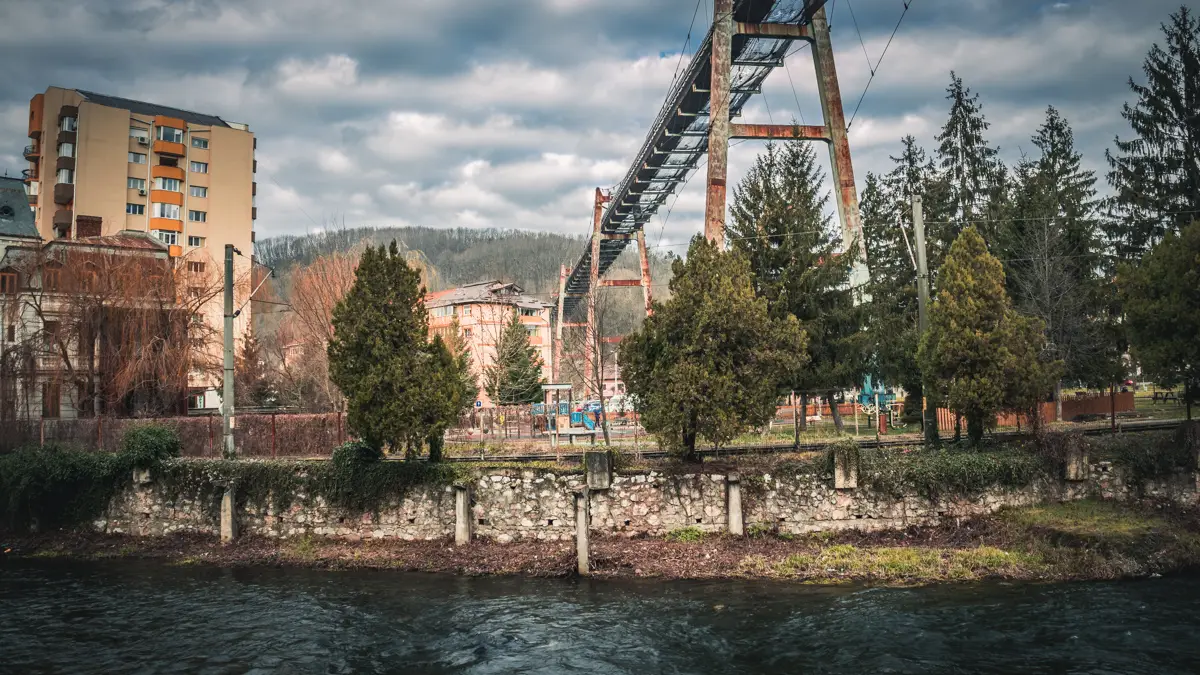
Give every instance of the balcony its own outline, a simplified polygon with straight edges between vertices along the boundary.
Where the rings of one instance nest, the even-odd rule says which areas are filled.
[[[53,227],[56,229],[65,229],[69,230],[72,226],[73,214],[71,209],[58,209],[53,216]]]
[[[39,174],[36,164],[33,168],[22,170],[22,177],[25,183],[31,183],[38,180]]]
[[[70,131],[60,130],[58,133],[57,142],[58,144],[67,143],[75,144],[77,141],[77,131]]]
[[[57,183],[54,187],[54,203],[61,205],[65,205],[69,204],[73,201],[74,193],[74,184]],[[55,217],[57,219],[57,213]]]
[[[56,159],[56,170],[66,169],[74,171],[76,162],[74,157],[61,156]]]
[[[79,112],[78,106],[64,105],[60,107],[58,118],[58,121],[60,125],[64,118],[69,117],[78,118]]]
[[[155,140],[153,144],[153,149],[156,154],[179,157],[184,157],[186,153],[185,147],[182,143],[178,143],[161,140]]]
[[[36,161],[40,155],[39,147],[37,143],[26,146],[24,149],[23,156],[28,161]]]

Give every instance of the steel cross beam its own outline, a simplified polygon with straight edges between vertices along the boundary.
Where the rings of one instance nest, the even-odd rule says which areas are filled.
[[[711,29],[669,92],[643,144],[622,181],[613,190],[599,225],[601,235],[638,234],[672,193],[677,193],[712,144],[710,134],[724,123],[732,135],[737,129],[728,120],[737,117],[751,97],[759,92],[767,75],[780,63],[795,39],[817,43],[812,20],[828,0],[716,0],[719,35]],[[598,257],[595,279],[601,278],[630,241],[624,238],[601,238],[597,247],[595,236],[570,271],[564,285],[564,315],[578,316],[593,283],[593,256]],[[714,46],[728,70],[723,96],[714,96],[713,61]],[[786,138],[786,132],[772,132],[783,135],[754,137]],[[717,220],[706,218],[706,228]],[[644,189],[653,182],[654,190]]]

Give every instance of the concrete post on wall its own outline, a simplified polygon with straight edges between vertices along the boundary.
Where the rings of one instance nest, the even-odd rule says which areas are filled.
[[[584,456],[584,463],[587,487],[590,490],[604,490],[611,488],[613,476],[613,457],[611,451],[585,451]]]
[[[834,472],[834,489],[853,489],[857,488],[859,468],[859,455],[857,446],[843,445],[839,444],[833,448]]]
[[[235,510],[236,506],[235,490],[230,486],[226,488],[221,500],[220,523],[220,538],[221,542],[226,544],[231,543],[236,540],[238,533],[237,523]]]
[[[1065,457],[1065,480],[1069,482],[1077,482],[1086,481],[1089,476],[1089,464],[1088,455],[1081,442],[1071,443],[1067,449]]]
[[[726,477],[727,487],[727,507],[728,533],[735,536],[742,536],[744,532],[740,479],[739,473],[733,472]]]
[[[470,491],[468,486],[456,484],[453,488],[455,496],[455,544],[459,546],[470,543],[472,536],[470,500]]]
[[[590,572],[589,557],[590,494],[588,489],[585,487],[574,493],[576,520],[577,555],[578,561],[577,570],[580,576],[588,576]]]

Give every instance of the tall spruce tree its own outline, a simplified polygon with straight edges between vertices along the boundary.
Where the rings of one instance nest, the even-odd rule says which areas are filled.
[[[347,398],[349,427],[365,442],[376,448],[388,445],[394,450],[405,447],[411,450],[413,439],[426,438],[429,432],[423,390],[426,386],[428,320],[418,271],[409,266],[394,240],[389,247],[369,247],[363,251],[350,291],[334,307],[332,321],[334,335],[328,346],[331,379]]]
[[[521,322],[519,313],[514,308],[509,321],[502,331],[496,347],[497,353],[495,363],[486,369],[484,375],[486,391],[495,403],[502,405],[517,405],[542,401],[542,362],[536,348],[531,345],[528,332]]]
[[[1107,293],[1097,275],[1102,252],[1098,231],[1095,174],[1081,168],[1081,155],[1075,149],[1071,127],[1055,108],[1049,107],[1044,122],[1032,139],[1041,156],[1023,161],[1016,168],[1011,207],[1002,237],[1007,286],[1017,310],[1040,319],[1045,327],[1049,352],[1065,362],[1063,378],[1084,385],[1103,386],[1111,382],[1115,353],[1107,318]],[[1061,382],[1056,387],[1056,401],[1061,415]]]
[[[980,441],[986,428],[994,425],[996,413],[1001,410],[1029,410],[1047,390],[1059,364],[1045,361],[1041,327],[1036,320],[1018,314],[1011,308],[1004,286],[1004,272],[1000,261],[990,254],[983,239],[973,226],[968,226],[954,243],[943,267],[940,288],[930,310],[930,328],[923,337],[918,355],[925,378],[925,386],[937,399],[946,401],[949,408],[967,419],[969,440],[975,445]]]
[[[797,317],[808,336],[808,366],[791,374],[786,383],[787,389],[818,393],[828,401],[838,432],[842,430],[842,420],[838,409],[837,392],[857,386],[866,368],[868,336],[865,332],[866,308],[855,303],[850,284],[853,255],[840,254],[850,242],[843,242],[826,211],[830,197],[822,188],[823,177],[811,144],[791,143],[781,145],[769,144],[735,190],[729,228],[732,247],[748,258],[753,274],[756,293],[767,299],[772,318]]]
[[[1143,64],[1145,85],[1130,79],[1129,86],[1137,97],[1136,103],[1123,105],[1122,115],[1130,124],[1134,137],[1115,140],[1115,152],[1105,153],[1111,168],[1107,178],[1115,193],[1109,202],[1112,218],[1107,221],[1107,234],[1114,263],[1138,258],[1169,232],[1177,232],[1200,215],[1200,23],[1191,9],[1183,5],[1162,27],[1166,46],[1153,45]]]
[[[699,236],[693,238],[686,259],[673,262],[669,301],[654,303],[654,313],[621,342],[619,356],[623,379],[648,432],[656,434],[660,444],[681,452],[685,459],[697,459],[696,446],[700,437],[720,447],[748,428],[765,424],[774,416],[780,384],[787,375],[801,370],[806,359],[805,336],[794,316],[772,319],[766,299],[756,296],[749,264],[739,251],[720,251]]]
[[[998,150],[987,142],[984,135],[990,125],[984,117],[978,94],[973,94],[952,70],[946,98],[951,103],[948,119],[936,139],[938,143],[937,156],[953,209],[949,223],[931,227],[930,236],[936,249],[946,251],[965,225],[975,223],[980,233],[989,241],[995,240],[990,222],[1002,193],[1005,171],[998,158]]]

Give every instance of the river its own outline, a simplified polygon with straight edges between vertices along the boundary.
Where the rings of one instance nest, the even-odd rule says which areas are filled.
[[[0,563],[0,672],[9,673],[660,673],[1154,673],[1200,673],[1200,578],[1187,577],[1130,582],[1045,585],[993,583],[906,589],[801,586],[771,583],[542,580],[513,578],[463,578],[390,572],[337,572],[263,568],[228,569],[131,562],[83,562],[49,560]]]

